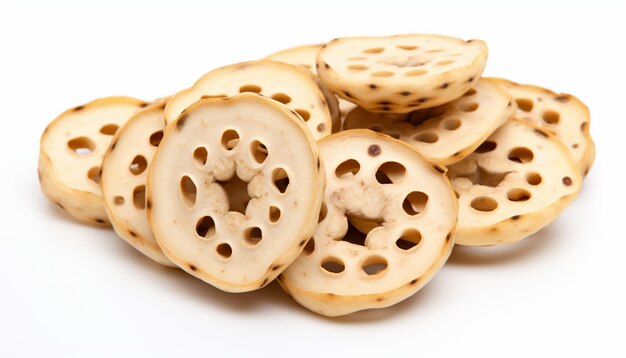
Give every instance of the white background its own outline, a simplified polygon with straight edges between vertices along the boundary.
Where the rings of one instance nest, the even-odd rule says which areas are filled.
[[[0,357],[110,357],[114,356],[189,357],[224,355],[334,357],[347,352],[361,356],[478,357],[571,355],[624,357],[626,245],[624,199],[626,60],[624,45],[626,9],[596,1],[583,5],[542,1],[519,1],[511,4],[429,1],[330,2],[312,1],[306,3],[257,1],[250,5],[228,1],[181,2],[124,4],[113,0],[99,5],[53,1],[40,5],[2,1],[0,7],[0,98],[3,128],[0,135]],[[48,122],[65,109],[98,97],[123,94],[150,100],[190,86],[198,76],[220,65],[254,59],[294,45],[323,42],[339,36],[414,33],[435,33],[486,40],[491,51],[486,73],[574,94],[587,103],[592,110],[592,131],[599,155],[579,197],[554,225],[518,244],[497,248],[457,248],[440,274],[417,295],[394,307],[331,320],[311,314],[286,297],[275,283],[260,292],[235,295],[223,293],[177,270],[162,268],[137,253],[111,232],[75,223],[44,198],[39,189],[36,172],[39,136]]]

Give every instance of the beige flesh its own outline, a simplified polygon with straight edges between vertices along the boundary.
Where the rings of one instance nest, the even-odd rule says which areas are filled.
[[[585,177],[592,166],[595,156],[595,147],[590,132],[590,116],[588,107],[574,96],[567,94],[558,94],[550,90],[532,85],[524,85],[501,79],[497,80],[510,92],[518,103],[519,107],[516,118],[541,127],[555,134],[565,145],[574,158],[581,173]]]
[[[405,113],[420,109],[433,107],[455,100],[476,84],[484,69],[487,58],[487,48],[484,42],[477,40],[464,41],[456,38],[434,35],[399,35],[401,36],[339,38],[330,42],[319,52],[316,65],[319,76],[327,87],[341,97],[371,112],[394,113]]]
[[[144,101],[127,97],[109,97],[95,100],[89,103],[65,111],[48,126],[41,137],[38,171],[42,192],[52,201],[74,218],[82,222],[103,226],[110,225],[105,209],[99,184],[102,159],[117,129],[125,124],[136,111],[147,105]]]
[[[338,100],[336,96],[319,80],[315,66],[315,62],[317,55],[322,45],[304,45],[291,48],[280,51],[266,57],[265,59],[302,67],[312,72],[316,81],[326,100],[332,119],[333,127],[332,132],[338,132],[341,128],[341,123],[346,105],[342,99]]]
[[[486,78],[481,78],[475,87],[469,90],[459,99],[441,106],[416,111],[406,114],[388,114],[368,112],[361,108],[357,108],[350,112],[344,124],[345,129],[363,128],[381,132],[403,141],[419,150],[429,160],[442,165],[448,165],[459,161],[470,154],[490,135],[498,128],[514,116],[517,107],[510,94],[494,81]]]
[[[327,184],[318,226],[313,237],[301,255],[280,277],[279,283],[294,299],[308,309],[325,316],[339,316],[366,309],[387,307],[407,298],[428,282],[445,262],[453,246],[453,236],[457,215],[457,202],[450,184],[442,168],[428,162],[413,148],[404,143],[368,130],[349,130],[332,135],[319,142],[320,153],[325,167]]]
[[[175,266],[162,252],[153,235],[148,223],[146,213],[146,185],[148,169],[154,154],[162,138],[165,125],[163,114],[163,109],[167,100],[162,100],[137,113],[122,127],[117,132],[110,147],[104,157],[100,182],[108,218],[117,234],[132,246],[154,261],[167,266]]]
[[[472,154],[462,161],[450,166],[448,175],[459,198],[459,218],[456,237],[456,244],[475,246],[503,244],[518,241],[536,232],[553,221],[579,192],[582,182],[582,178],[566,147],[554,136],[541,128],[516,120],[512,120],[497,131]]]
[[[200,99],[215,98],[223,98],[246,92],[258,93],[282,103],[299,115],[308,128],[315,139],[321,138],[331,133],[332,127],[332,120],[326,98],[309,72],[302,68],[275,61],[261,60],[231,65],[219,68],[204,75],[190,88],[179,92],[172,97],[165,109],[165,117],[168,124],[173,122],[186,108]]]
[[[251,291],[266,286],[295,259],[313,233],[321,204],[324,185],[323,168],[320,164],[314,139],[298,116],[281,104],[254,94],[242,94],[224,99],[210,99],[199,101],[168,127],[150,166],[148,179],[147,202],[148,218],[156,239],[168,258],[189,273],[223,290],[231,292]]]

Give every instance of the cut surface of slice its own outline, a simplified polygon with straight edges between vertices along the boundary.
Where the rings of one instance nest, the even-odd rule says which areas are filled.
[[[89,103],[67,110],[54,120],[45,130],[40,141],[40,153],[38,167],[39,178],[42,191],[48,198],[77,220],[95,225],[106,226],[110,224],[106,214],[99,183],[100,179],[100,169],[103,157],[116,131],[127,122],[135,112],[149,103],[129,97],[109,97],[95,100]]]
[[[149,222],[156,239],[168,258],[189,273],[223,290],[231,292],[251,291],[266,286],[295,259],[313,233],[321,205],[324,183],[323,168],[320,164],[314,139],[300,118],[280,103],[254,94],[242,94],[222,99],[208,99],[197,102],[168,127],[150,166],[147,189],[147,208]]]
[[[326,98],[309,72],[303,68],[279,62],[267,60],[261,60],[225,66],[207,73],[196,82],[191,88],[181,91],[172,97],[165,108],[165,117],[168,124],[172,122],[189,106],[200,99],[229,97],[241,93],[250,92],[263,95],[283,104],[299,115],[316,140],[331,133],[332,127],[332,120]]]
[[[516,118],[541,127],[555,134],[566,146],[574,158],[581,173],[585,176],[592,166],[595,156],[595,147],[590,132],[590,116],[588,107],[574,96],[562,93],[558,94],[550,90],[532,85],[519,84],[503,79],[497,80],[512,94],[519,107]]]
[[[416,148],[431,161],[443,165],[448,165],[459,161],[470,154],[490,135],[499,127],[508,121],[515,114],[516,106],[510,94],[494,81],[490,79],[483,78],[478,81],[477,85],[469,90],[459,99],[441,106],[420,110],[405,114],[389,114],[368,112],[361,108],[357,108],[350,112],[344,124],[345,129],[363,128],[381,132],[403,141]]]
[[[413,148],[404,143],[369,130],[347,130],[325,138],[318,143],[325,168],[327,185],[316,231],[300,256],[279,278],[280,284],[296,301],[314,312],[327,316],[339,316],[366,309],[387,307],[407,298],[428,282],[446,261],[453,246],[453,236],[457,215],[457,201],[444,169],[428,162]]]
[[[582,178],[566,147],[554,136],[541,128],[516,120],[512,120],[499,129],[473,153],[462,161],[450,166],[448,174],[459,199],[459,217],[456,239],[457,244],[476,246],[483,245],[493,245],[518,241],[536,232],[553,221],[577,194],[582,184]]]
[[[154,154],[162,138],[165,127],[163,112],[166,100],[161,100],[134,115],[125,125],[118,130],[109,149],[104,157],[100,179],[103,196],[108,218],[117,234],[132,246],[156,262],[168,266],[175,266],[162,252],[155,239],[149,226],[146,214],[146,185],[148,169]]]
[[[332,41],[319,51],[316,65],[319,76],[327,87],[341,97],[371,112],[396,113],[406,113],[419,109],[433,107],[455,100],[476,84],[484,69],[487,58],[487,48],[484,42],[477,40],[464,41],[460,39],[445,36],[416,34],[384,37],[366,37],[340,38]]]

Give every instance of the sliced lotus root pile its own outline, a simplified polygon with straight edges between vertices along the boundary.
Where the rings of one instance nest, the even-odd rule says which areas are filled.
[[[309,70],[317,76],[316,59],[319,51],[323,45],[307,45],[299,46],[283,50],[266,57],[266,59],[276,61],[282,62],[303,67]],[[335,101],[327,99],[333,120],[333,132],[338,132],[341,128],[341,124],[343,120],[350,111],[357,106],[353,103],[339,97]],[[324,84],[320,81],[319,85],[326,96],[329,91]]]
[[[319,52],[316,65],[320,78],[333,92],[371,112],[406,113],[418,109],[434,107],[455,100],[476,84],[484,69],[487,58],[487,48],[484,42],[477,40],[464,41],[456,38],[433,35],[403,35],[387,37],[361,37],[336,39],[330,42]]]
[[[475,87],[469,90],[459,99],[444,105],[427,109],[418,110],[407,114],[396,114],[374,113],[358,108],[350,112],[344,124],[345,129],[362,128],[369,129],[386,134],[403,141],[414,147],[430,160],[441,165],[448,165],[459,161],[470,154],[498,128],[514,116],[516,110],[516,106],[512,99],[511,95],[496,82],[490,79],[483,78],[478,81]]]
[[[307,244],[303,253],[279,278],[280,285],[298,302],[312,311],[327,316],[339,316],[365,309],[387,307],[409,297],[429,281],[446,261],[453,246],[453,237],[457,216],[457,200],[443,169],[426,161],[415,149],[390,137],[367,130],[347,130],[322,139],[318,144],[326,172],[326,189],[318,226],[313,237]]]
[[[116,233],[132,246],[153,260],[161,264],[169,266],[175,266],[162,252],[155,239],[149,226],[146,214],[146,193],[147,169],[162,138],[165,125],[163,113],[163,109],[166,103],[165,99],[135,114],[116,134],[110,147],[104,157],[100,179],[107,215]]]
[[[79,221],[99,225],[109,225],[99,184],[102,159],[114,135],[120,126],[124,125],[135,112],[149,103],[129,97],[109,97],[95,100],[89,103],[65,111],[48,126],[41,137],[38,173],[43,193],[52,201]]]
[[[285,105],[299,115],[309,129],[315,139],[321,138],[331,133],[332,125],[332,119],[328,107],[328,102],[309,72],[299,67],[275,61],[263,60],[235,64],[219,68],[208,73],[199,79],[191,88],[181,91],[172,97],[165,109],[165,117],[168,124],[172,122],[189,106],[200,99],[229,97],[239,93],[252,92],[271,98]]]
[[[323,197],[324,177],[314,139],[300,118],[280,103],[254,94],[242,94],[222,99],[209,99],[195,103],[167,129],[149,169],[147,209],[150,224],[157,241],[168,258],[189,273],[225,291],[238,292],[254,290],[266,286],[298,256],[315,229]]]
[[[516,118],[532,123],[550,131],[558,137],[567,147],[574,158],[581,173],[586,176],[592,165],[595,157],[595,147],[590,134],[590,116],[588,107],[574,96],[567,94],[559,94],[547,89],[532,85],[523,85],[502,79],[497,80],[514,96],[519,108]]]
[[[566,147],[554,136],[541,128],[516,120],[512,120],[499,129],[472,154],[462,161],[450,166],[448,173],[459,201],[459,218],[456,237],[456,244],[475,246],[482,245],[493,245],[518,241],[536,232],[556,219],[570,201],[574,199],[581,187],[582,178]]]

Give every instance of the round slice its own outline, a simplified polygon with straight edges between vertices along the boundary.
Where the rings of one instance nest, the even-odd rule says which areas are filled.
[[[189,273],[223,290],[231,292],[251,291],[265,286],[286,268],[298,255],[314,231],[323,195],[324,177],[313,138],[300,118],[281,104],[254,94],[244,94],[222,99],[211,99],[200,101],[192,106],[167,129],[149,169],[147,210],[150,224],[157,241],[168,258]]]
[[[366,309],[390,306],[412,295],[430,280],[446,261],[453,246],[453,235],[457,217],[457,202],[444,169],[428,162],[413,148],[389,137],[367,130],[348,130],[325,138],[318,143],[325,168],[327,183],[317,229],[301,255],[279,278],[280,285],[298,302],[310,310],[325,316],[339,316]]]
[[[358,108],[350,112],[344,124],[345,129],[364,128],[381,132],[403,141],[416,148],[431,161],[443,165],[448,165],[459,161],[470,154],[490,135],[498,128],[514,116],[516,110],[516,106],[510,94],[494,81],[490,79],[481,78],[475,87],[469,90],[460,98],[448,104],[428,109],[419,110],[406,114],[392,114],[374,113]]]
[[[284,63],[305,68],[314,74],[313,78],[317,83],[325,98],[332,118],[332,132],[338,132],[341,128],[342,119],[346,117],[343,111],[346,107],[345,100],[339,99],[319,80],[315,66],[317,54],[322,47],[319,43],[318,45],[304,45],[291,48],[280,51],[266,57],[265,59]]]
[[[129,97],[109,97],[95,100],[87,104],[67,110],[54,120],[45,130],[40,141],[40,153],[38,171],[42,191],[48,198],[79,221],[104,226],[109,225],[99,184],[100,176],[100,168],[104,154],[109,146],[114,135],[120,126],[124,125],[135,112],[149,103]]]
[[[590,116],[588,107],[577,98],[568,94],[559,94],[547,89],[532,85],[523,85],[502,79],[497,80],[512,94],[519,107],[516,118],[523,120],[548,130],[559,138],[566,146],[574,158],[581,173],[586,176],[592,165],[595,157],[595,147],[590,134]]]
[[[165,126],[163,110],[167,100],[161,100],[160,105],[156,103],[137,113],[117,132],[110,147],[104,157],[100,178],[104,201],[108,217],[116,233],[132,246],[153,260],[161,264],[169,266],[175,266],[162,252],[153,235],[148,223],[146,213],[146,192],[147,170],[154,154],[162,138]]]
[[[459,201],[459,219],[457,228],[456,243],[470,246],[502,244],[518,241],[536,232],[553,221],[577,194],[581,186],[582,178],[566,147],[554,136],[541,128],[516,120],[512,120],[499,129],[472,154],[462,161],[450,166],[448,175],[451,179]]]
[[[387,37],[362,37],[334,39],[319,52],[316,65],[320,78],[333,92],[371,112],[406,113],[417,109],[433,107],[455,100],[476,84],[484,69],[487,58],[487,48],[484,42],[477,40],[464,41],[456,38],[434,35],[402,35]]]
[[[329,111],[327,101],[309,72],[301,68],[276,61],[261,60],[230,65],[211,71],[199,79],[191,88],[181,91],[172,97],[165,109],[165,117],[168,124],[174,121],[185,109],[198,100],[208,98],[223,98],[246,92],[257,93],[278,101],[297,113],[306,124],[315,139],[323,137],[331,133],[332,125],[331,115]]]

